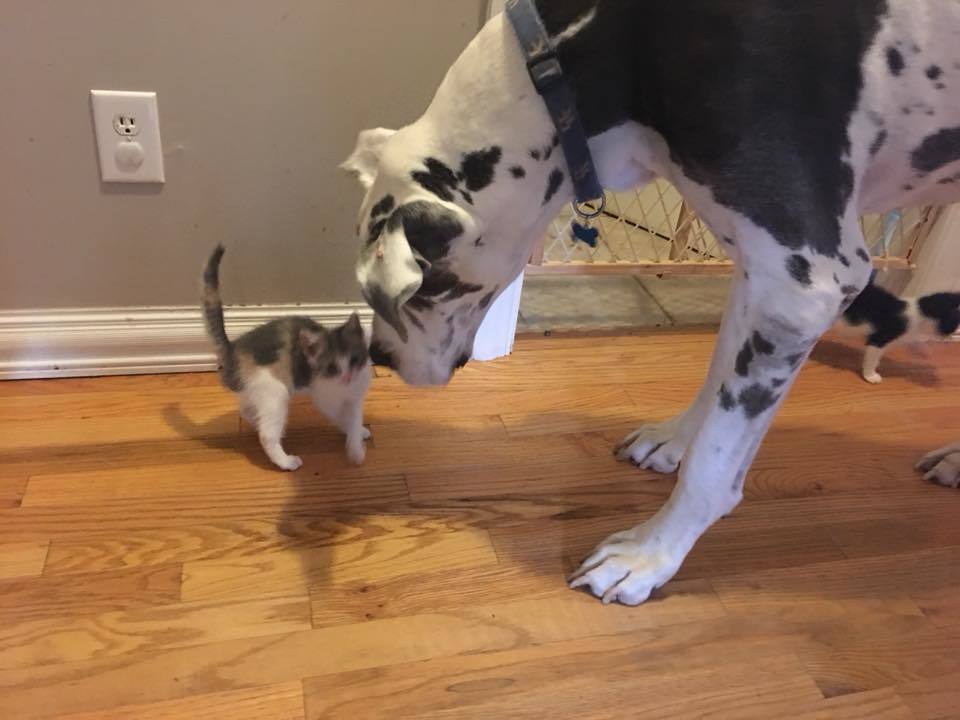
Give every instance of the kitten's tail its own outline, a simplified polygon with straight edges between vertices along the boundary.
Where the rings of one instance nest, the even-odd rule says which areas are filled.
[[[929,319],[936,321],[938,333],[944,337],[954,334],[960,326],[960,293],[943,292],[929,295],[918,298],[917,303],[920,312]]]
[[[208,261],[203,274],[204,291],[203,296],[203,312],[207,331],[216,348],[221,379],[227,388],[236,392],[242,388],[237,371],[234,348],[226,333],[222,301],[219,292],[219,266],[225,251],[224,247],[218,244]]]

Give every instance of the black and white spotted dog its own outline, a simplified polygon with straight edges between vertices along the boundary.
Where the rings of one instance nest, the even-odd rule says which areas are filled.
[[[661,175],[674,183],[720,238],[740,268],[705,384],[691,407],[678,418],[640,428],[618,447],[618,457],[667,474],[682,465],[678,484],[663,508],[649,521],[606,539],[570,580],[606,600],[637,605],[674,575],[698,538],[741,500],[745,475],[780,403],[816,341],[867,284],[872,267],[858,221],[860,214],[920,203],[946,203],[960,199],[960,2],[952,0],[538,0],[537,6],[574,93],[601,181],[609,190],[629,190]],[[535,242],[573,194],[565,159],[543,101],[533,87],[514,31],[503,16],[492,19],[453,65],[424,116],[402,130],[365,130],[345,167],[356,173],[367,192],[361,211],[359,281],[376,314],[373,339],[374,361],[390,365],[412,384],[445,384],[470,353],[475,333],[492,300],[521,272]],[[956,484],[960,476],[960,445],[926,459],[940,483]]]

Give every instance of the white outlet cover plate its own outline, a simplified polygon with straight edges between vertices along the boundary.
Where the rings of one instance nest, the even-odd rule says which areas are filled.
[[[113,91],[109,90],[91,90],[91,96],[95,134],[97,139],[101,178],[105,182],[138,183],[164,183],[165,179],[156,92]],[[118,148],[122,143],[136,141],[142,146],[144,153],[143,163],[133,170],[123,170],[118,162]],[[115,131],[114,120],[118,115],[135,117],[139,132],[135,138],[124,137]]]

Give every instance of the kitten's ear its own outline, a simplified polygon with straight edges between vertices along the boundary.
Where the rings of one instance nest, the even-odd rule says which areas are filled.
[[[341,164],[340,168],[354,174],[365,190],[370,188],[377,174],[384,145],[397,131],[383,128],[360,131],[356,146],[352,154]]]
[[[363,330],[359,316],[357,312],[353,312],[345,325],[347,330],[356,334],[362,334]]]

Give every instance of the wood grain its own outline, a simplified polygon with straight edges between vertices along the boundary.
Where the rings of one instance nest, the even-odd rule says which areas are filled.
[[[60,720],[186,720],[211,720],[222,718],[233,720],[300,720],[304,718],[303,696],[301,682],[288,683],[201,695],[143,705],[133,705],[60,716]]]
[[[958,435],[954,385],[960,381],[960,345],[894,349],[883,360],[884,384],[871,388],[858,377],[859,349],[834,336],[820,345],[787,400],[747,479],[745,502],[700,540],[677,577],[641,608],[604,607],[587,593],[568,591],[564,575],[601,539],[655,514],[676,481],[614,461],[610,449],[641,422],[667,418],[693,399],[714,347],[711,332],[681,331],[520,339],[511,358],[466,367],[446,389],[410,389],[388,370],[378,372],[364,412],[373,433],[365,466],[351,468],[344,457],[343,439],[305,400],[294,403],[287,443],[306,463],[292,475],[270,468],[252,431],[238,420],[235,401],[212,374],[0,383],[0,715],[4,720],[404,718],[674,718],[845,720],[960,719],[960,494],[922,482],[911,466],[918,456]]]
[[[0,580],[38,576],[42,573],[49,548],[49,542],[27,542],[24,543],[0,544]]]

